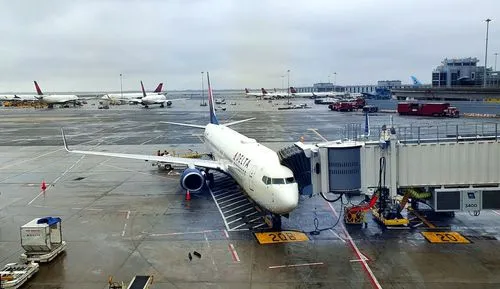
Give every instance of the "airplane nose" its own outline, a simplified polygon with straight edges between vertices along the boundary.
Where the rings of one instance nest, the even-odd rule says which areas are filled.
[[[282,189],[277,192],[277,194],[279,197],[279,204],[276,212],[275,213],[281,214],[285,214],[290,212],[294,210],[298,205],[299,196],[298,191],[297,185],[296,184],[284,189]]]

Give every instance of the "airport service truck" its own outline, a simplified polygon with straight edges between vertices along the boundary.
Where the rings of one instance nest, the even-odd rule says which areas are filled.
[[[446,117],[459,117],[459,111],[457,108],[452,106],[448,103],[432,103],[402,102],[398,103],[397,110],[400,115],[410,115],[423,116]]]

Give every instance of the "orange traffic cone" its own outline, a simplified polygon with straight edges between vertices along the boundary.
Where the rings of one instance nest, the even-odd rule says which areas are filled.
[[[191,197],[190,192],[191,191],[187,190],[185,200],[189,201],[190,199],[191,201]]]

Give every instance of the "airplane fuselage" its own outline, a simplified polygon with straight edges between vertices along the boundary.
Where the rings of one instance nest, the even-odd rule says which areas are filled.
[[[165,95],[161,95],[156,94],[152,95],[148,95],[144,97],[141,98],[141,103],[146,106],[149,105],[157,104],[170,106],[171,105],[171,101],[168,101]]]
[[[41,95],[37,97],[39,100],[48,104],[61,104],[71,102],[75,102],[79,100],[78,96],[74,95]]]
[[[265,209],[276,214],[287,214],[297,207],[299,198],[298,186],[293,177],[292,171],[286,167],[281,165],[277,154],[272,150],[259,143],[254,139],[249,138],[225,126],[221,125],[208,124],[205,129],[204,136],[205,142],[215,159],[226,163],[228,167],[228,172],[247,194],[253,200]]]

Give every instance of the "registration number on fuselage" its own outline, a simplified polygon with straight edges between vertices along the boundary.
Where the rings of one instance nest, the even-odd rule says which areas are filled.
[[[279,232],[270,232],[254,233],[257,239],[260,244],[285,243],[286,242],[300,242],[309,240],[306,234],[301,232],[293,231],[281,231]]]

